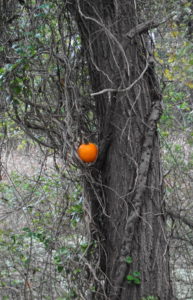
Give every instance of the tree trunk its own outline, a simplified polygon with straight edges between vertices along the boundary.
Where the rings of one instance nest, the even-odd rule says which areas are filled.
[[[88,174],[85,187],[88,202],[91,209],[91,224],[92,238],[98,241],[100,267],[104,280],[100,277],[102,288],[93,292],[92,299],[131,300],[140,300],[151,295],[155,297],[151,299],[172,300],[172,292],[169,269],[168,245],[165,228],[164,206],[162,188],[162,178],[160,167],[159,140],[156,129],[157,123],[162,112],[161,103],[161,98],[149,52],[147,48],[147,32],[130,38],[126,34],[138,24],[137,13],[134,0],[127,1],[97,0],[83,1],[71,1],[69,8],[75,18],[79,28],[85,53],[86,52],[94,98],[96,105],[96,117],[98,121],[98,136],[100,148],[100,155],[95,165],[87,169]]]

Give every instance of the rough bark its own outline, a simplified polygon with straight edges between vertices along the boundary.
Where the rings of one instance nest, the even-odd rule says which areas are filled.
[[[135,1],[107,1],[97,0],[83,1],[71,1],[68,7],[74,16],[79,28],[84,49],[86,52],[94,98],[96,103],[98,124],[98,137],[101,153],[96,164],[87,170],[85,185],[88,204],[91,210],[91,224],[92,238],[98,241],[100,245],[98,249],[101,269],[104,275],[103,288],[92,295],[89,299],[134,300],[139,300],[143,297],[152,296],[156,299],[167,300],[172,300],[172,291],[169,272],[168,244],[165,229],[164,206],[162,190],[162,177],[160,169],[159,142],[156,127],[162,111],[161,100],[152,62],[147,47],[147,35],[136,35],[132,38],[127,38],[127,33],[138,25]],[[141,284],[127,281],[126,277],[136,271],[140,273]],[[128,257],[132,257],[132,263],[125,262]]]

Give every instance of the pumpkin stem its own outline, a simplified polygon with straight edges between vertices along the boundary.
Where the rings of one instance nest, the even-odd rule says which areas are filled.
[[[89,144],[89,142],[87,138],[83,137],[83,143],[85,144]]]

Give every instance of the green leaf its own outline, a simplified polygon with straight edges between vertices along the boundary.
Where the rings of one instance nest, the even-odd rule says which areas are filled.
[[[20,86],[14,86],[16,87],[12,87],[14,88],[12,89],[15,94],[17,95],[21,93],[22,89]]]
[[[29,227],[25,227],[21,229],[26,232],[30,232],[31,231]]]
[[[81,250],[84,251],[88,248],[88,243],[84,243],[79,246],[81,246]]]
[[[126,280],[127,278],[128,283],[130,283],[137,284],[137,285],[141,284],[140,274],[141,276],[140,272],[134,271],[136,272],[134,272],[131,274],[127,275]]]
[[[4,74],[5,72],[5,68],[0,68],[0,74]]]
[[[127,279],[130,283],[131,282],[134,280],[134,277],[131,275],[127,275]]]
[[[141,284],[141,279],[140,278],[136,278],[132,281],[134,281],[134,283],[138,285]]]
[[[64,268],[63,266],[59,265],[57,267],[58,272],[61,273]]]
[[[140,277],[141,275],[141,273],[136,271],[132,273],[133,276]]]
[[[11,238],[13,240],[13,244],[15,244],[16,240],[16,236],[14,235],[12,235]]]
[[[129,264],[131,264],[133,261],[132,257],[129,256],[125,258],[125,262]]]
[[[83,204],[76,204],[78,205],[74,205],[70,207],[67,211],[67,212],[72,214],[76,213],[79,214],[77,213],[82,213],[83,212],[82,205]]]
[[[61,257],[58,255],[54,257],[54,260],[55,264],[58,264],[56,265],[60,264],[61,266],[62,260],[61,262]]]

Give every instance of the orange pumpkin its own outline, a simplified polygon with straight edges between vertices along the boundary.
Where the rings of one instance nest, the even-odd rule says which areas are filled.
[[[81,144],[78,149],[77,151],[79,158],[83,161],[87,163],[93,162],[97,159],[98,153],[98,147],[93,143],[90,143],[86,144]]]

